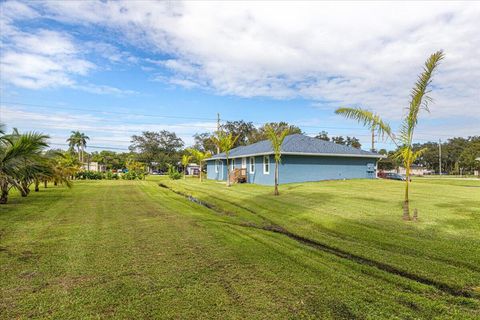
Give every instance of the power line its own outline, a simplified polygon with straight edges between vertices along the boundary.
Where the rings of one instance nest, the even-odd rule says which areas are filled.
[[[96,113],[118,115],[118,114],[134,116],[165,118],[192,120],[199,120],[218,121],[218,118],[196,117],[174,116],[170,115],[150,114],[143,114],[127,112],[122,112],[104,111],[92,109],[80,108],[68,108],[57,106],[24,103],[9,101],[4,101],[1,103],[7,103],[15,105],[25,106],[37,108],[50,108],[62,110],[74,110],[92,112]],[[324,129],[341,130],[371,130],[367,128],[357,127],[345,127],[323,126],[319,126],[294,124],[304,128],[314,128],[324,130]],[[110,132],[123,133],[127,132],[134,133],[138,133],[143,130],[113,129],[103,129],[89,128],[88,130],[99,132]],[[204,125],[192,123],[193,124],[165,124],[161,126],[176,127],[196,127],[208,129],[215,127],[212,125]],[[434,134],[417,132],[418,135],[424,135],[451,137],[451,135],[445,134]],[[116,123],[123,123],[125,122],[115,119],[108,119],[107,122]],[[260,126],[269,122],[251,122],[255,125]],[[71,129],[71,126],[58,127],[58,125],[56,129]],[[156,125],[156,123],[140,123],[137,125]],[[356,134],[352,133],[350,135],[359,136],[370,136],[368,135]],[[414,139],[420,141],[431,141],[431,139]],[[225,121],[236,121],[234,120],[222,119]],[[194,134],[199,132],[193,133],[183,133],[186,134]],[[317,132],[313,133],[306,133],[309,134],[317,134]]]

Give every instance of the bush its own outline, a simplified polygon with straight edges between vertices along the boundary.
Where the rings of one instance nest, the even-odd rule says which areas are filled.
[[[182,176],[182,175],[174,166],[170,165],[169,164],[168,170],[168,174],[171,180],[177,180],[181,178]]]
[[[80,171],[82,172],[78,172],[75,177],[77,179],[84,180],[88,179],[89,180],[100,180],[104,178],[105,178],[103,173],[99,172],[89,171]]]
[[[114,173],[110,170],[105,173],[105,179],[110,180],[118,180],[119,177],[117,173]]]

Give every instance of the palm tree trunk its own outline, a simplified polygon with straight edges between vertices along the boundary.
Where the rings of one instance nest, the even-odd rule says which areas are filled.
[[[275,161],[275,165],[274,182],[274,195],[277,196],[279,195],[278,186],[278,161]]]
[[[2,181],[0,184],[1,193],[0,198],[0,204],[6,204],[8,200],[9,186],[7,182],[6,181]]]
[[[202,172],[203,174],[202,169],[202,161],[199,161],[199,179],[201,183],[202,181]]]
[[[407,220],[406,221],[410,220],[409,201],[409,176],[410,174],[409,165],[406,169],[406,179],[405,194],[403,208],[403,220]]]
[[[44,188],[47,188],[48,182],[47,180],[44,180]]]
[[[35,180],[35,186],[34,190],[35,192],[39,192],[39,187],[40,181],[39,180]]]
[[[183,179],[186,180],[186,175],[187,169],[185,165],[184,167],[184,171],[183,169],[184,173]]]

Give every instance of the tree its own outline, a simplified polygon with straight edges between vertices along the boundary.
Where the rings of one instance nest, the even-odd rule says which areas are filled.
[[[480,137],[479,139],[468,144],[468,146],[464,149],[459,158],[459,163],[461,167],[472,173],[473,173],[474,170],[479,170],[480,168],[480,161],[476,160],[476,159],[480,157]]]
[[[1,192],[0,199],[0,204],[7,204],[9,191],[13,186],[20,191],[25,192],[24,188],[25,182],[22,183],[22,179],[29,179],[32,171],[40,159],[42,150],[48,146],[47,142],[48,136],[34,132],[30,132],[23,134],[19,134],[15,129],[14,133],[8,135],[4,134],[3,126],[0,126],[0,188]],[[25,176],[26,172],[25,166],[29,166],[28,173],[28,177]]]
[[[326,141],[330,141],[330,138],[328,136],[328,132],[324,131],[322,131],[316,136],[315,137],[315,138]]]
[[[348,146],[359,149],[361,148],[361,144],[359,140],[355,137],[351,137],[347,136],[346,139],[345,144]]]
[[[229,155],[230,151],[233,147],[238,137],[239,136],[234,137],[232,133],[227,134],[221,130],[217,132],[217,136],[212,136],[212,140],[217,147],[222,151],[220,152],[224,152],[226,157],[227,173],[227,186],[230,187],[230,176],[229,159]]]
[[[205,159],[209,158],[213,155],[209,152],[204,152],[194,149],[189,149],[189,151],[199,164],[199,167],[200,171],[199,176],[200,182],[202,182],[203,166]]]
[[[249,142],[252,143],[264,140],[268,140],[269,138],[266,132],[267,125],[275,129],[275,131],[280,132],[284,130],[284,129],[288,129],[291,135],[292,134],[303,134],[303,131],[297,126],[289,124],[286,122],[271,122],[266,124],[265,124],[257,129],[256,131],[252,132],[251,136],[249,138]]]
[[[208,152],[213,153],[216,151],[216,147],[211,138],[212,138],[212,134],[207,132],[205,133],[196,134],[192,137],[194,137],[194,144],[193,148],[198,150],[202,152]]]
[[[69,144],[70,150],[73,151],[76,147],[79,158],[79,160],[82,164],[84,161],[84,151],[86,147],[87,143],[87,140],[91,139],[86,135],[85,134],[78,131],[71,131],[71,134],[67,141]]]
[[[274,153],[275,164],[274,183],[274,195],[277,196],[279,195],[278,186],[278,182],[279,176],[278,167],[281,160],[281,147],[285,138],[290,132],[290,127],[275,127],[268,125],[265,128],[266,133],[269,138],[270,142],[271,142]]]
[[[331,138],[332,142],[337,143],[335,144],[345,145],[346,143],[345,139],[341,136],[336,136]]]
[[[444,57],[443,51],[437,51],[429,57],[425,63],[423,70],[413,88],[410,95],[410,102],[400,128],[398,138],[393,134],[389,125],[380,118],[380,116],[369,111],[359,108],[340,108],[336,110],[336,114],[341,114],[347,118],[354,119],[368,126],[372,129],[372,149],[374,149],[374,133],[376,129],[379,135],[389,137],[398,147],[396,154],[396,158],[401,159],[406,171],[406,180],[403,207],[403,220],[410,220],[409,195],[410,170],[411,166],[421,155],[425,153],[425,149],[414,150],[413,145],[414,134],[418,121],[418,116],[421,110],[429,112],[428,105],[432,100],[429,94],[433,74],[440,62]]]
[[[158,132],[146,131],[141,133],[143,135],[134,135],[130,138],[132,143],[129,148],[133,152],[138,152],[138,161],[146,163],[150,166],[156,165],[163,169],[166,169],[168,163],[177,163],[180,159],[179,149],[183,147],[184,143],[175,133],[164,130]]]
[[[187,167],[191,160],[192,156],[187,154],[184,154],[182,157],[181,163],[182,163],[184,174],[184,179],[186,179],[187,169]]]
[[[223,125],[221,127],[222,130],[228,134],[232,134],[233,137],[237,136],[238,137],[233,147],[233,148],[251,143],[250,138],[255,132],[257,130],[252,122],[246,122],[242,120],[237,121],[228,121]]]

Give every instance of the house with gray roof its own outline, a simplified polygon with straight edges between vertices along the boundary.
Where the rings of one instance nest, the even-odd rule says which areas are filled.
[[[379,154],[299,134],[294,134],[286,137],[281,147],[282,159],[279,168],[279,184],[289,183],[326,180],[345,179],[376,178],[377,161],[385,156]],[[266,185],[274,185],[274,169],[275,165],[272,146],[269,140],[265,140],[246,146],[241,146],[231,150],[229,156],[229,162],[230,172],[240,172],[245,173],[245,182]],[[207,178],[215,180],[227,180],[227,166],[225,153],[220,153],[207,159]]]

